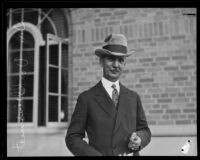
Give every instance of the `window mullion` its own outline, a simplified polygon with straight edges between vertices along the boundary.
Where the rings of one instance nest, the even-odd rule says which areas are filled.
[[[47,55],[46,62],[46,70],[47,68],[46,77],[46,83],[47,81],[46,86],[46,121],[48,124],[49,120],[49,37],[47,33],[46,46],[46,51]]]
[[[48,19],[49,14],[54,10],[52,9],[51,9],[47,12],[49,13],[46,13],[42,19],[40,21],[39,26],[47,17]]]
[[[60,122],[60,118],[61,104],[61,88],[62,90],[61,85],[61,79],[62,81],[61,77],[62,67],[61,61],[62,63],[61,59],[62,61],[61,57],[62,59],[61,55],[62,47],[61,49],[62,45],[62,44],[63,43],[59,42],[59,55],[58,53],[59,59],[59,93],[58,108],[58,122]]]
[[[41,13],[41,8],[39,8],[38,11],[38,16],[39,14],[38,19],[38,23],[37,25],[40,31],[41,28],[41,22],[40,24],[41,20],[41,16],[42,12]]]

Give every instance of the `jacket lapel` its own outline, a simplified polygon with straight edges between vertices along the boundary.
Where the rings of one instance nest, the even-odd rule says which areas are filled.
[[[119,127],[121,123],[124,118],[127,108],[127,107],[129,104],[129,100],[128,96],[129,96],[127,89],[120,83],[120,95],[119,99],[118,110],[117,114],[116,121],[114,129],[114,133],[116,132]]]
[[[96,85],[95,96],[96,94],[95,98],[100,107],[114,120],[115,119],[116,111],[114,104],[110,98],[108,94],[104,88],[101,82],[101,81]]]

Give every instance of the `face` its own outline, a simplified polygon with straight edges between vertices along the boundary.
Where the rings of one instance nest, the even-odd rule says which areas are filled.
[[[125,64],[125,58],[123,57],[109,56],[105,56],[100,58],[100,63],[103,68],[103,76],[107,79],[113,82],[117,81],[120,77],[124,68]]]

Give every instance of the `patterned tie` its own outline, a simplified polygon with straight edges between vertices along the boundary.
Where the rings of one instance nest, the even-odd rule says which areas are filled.
[[[113,88],[112,95],[112,99],[115,105],[116,106],[117,106],[118,100],[119,97],[118,92],[116,88],[116,85],[114,83],[111,87]]]

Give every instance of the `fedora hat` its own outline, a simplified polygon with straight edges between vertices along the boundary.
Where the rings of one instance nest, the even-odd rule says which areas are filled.
[[[126,57],[131,55],[131,54],[135,52],[134,50],[133,50],[129,52],[128,51],[127,45],[127,41],[126,37],[122,34],[111,34],[105,38],[104,42],[105,44],[101,47],[103,48],[98,48],[95,50],[95,54],[100,57],[104,55],[123,56]]]

